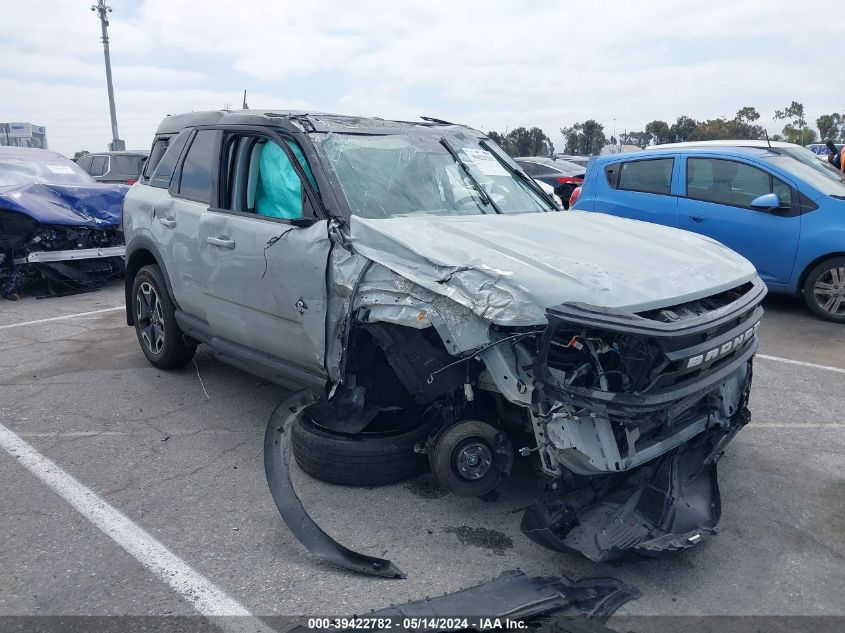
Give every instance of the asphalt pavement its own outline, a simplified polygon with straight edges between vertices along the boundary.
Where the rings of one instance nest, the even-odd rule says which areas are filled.
[[[125,324],[121,281],[101,291],[78,296],[0,303],[0,424],[33,448],[31,469],[24,458],[0,451],[0,487],[4,491],[0,527],[0,615],[193,615],[198,601],[167,573],[180,560],[187,585],[204,582],[223,596],[255,616],[350,614],[454,590],[491,579],[504,570],[519,568],[532,575],[615,576],[637,587],[644,595],[621,609],[623,615],[754,615],[845,616],[845,326],[818,321],[793,299],[768,298],[751,399],[752,421],[733,442],[719,465],[723,512],[719,535],[702,546],[662,559],[601,565],[541,548],[519,533],[520,516],[536,492],[529,467],[520,463],[495,500],[465,499],[446,494],[429,476],[387,487],[363,489],[325,485],[296,470],[293,477],[306,507],[325,530],[351,549],[389,558],[408,574],[406,580],[384,580],[339,570],[310,556],[283,524],[269,494],[263,470],[262,435],[271,411],[286,395],[282,389],[224,365],[202,348],[188,367],[169,373],[147,364],[132,329]],[[101,508],[99,527],[85,516]],[[115,535],[128,524],[125,543]]]

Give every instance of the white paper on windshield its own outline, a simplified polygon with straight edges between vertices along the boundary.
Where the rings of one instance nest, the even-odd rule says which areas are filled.
[[[483,174],[489,176],[509,176],[508,172],[492,154],[486,150],[473,148],[461,148],[461,150],[478,169]]]
[[[49,165],[49,164],[45,166],[53,173],[58,174],[67,174],[72,175],[75,173],[71,167],[67,165]]]

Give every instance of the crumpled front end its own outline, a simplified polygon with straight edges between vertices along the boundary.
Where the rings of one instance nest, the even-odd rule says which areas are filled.
[[[87,186],[32,184],[5,188],[0,193],[0,297],[16,299],[24,288],[44,283],[48,294],[57,295],[96,289],[110,278],[123,272],[125,248],[120,223],[122,200],[128,188],[121,185],[95,185]]]
[[[759,279],[714,296],[672,307],[635,314],[568,304],[548,310],[549,324],[541,341],[535,372],[532,418],[543,472],[566,483],[526,512],[522,527],[528,537],[555,550],[575,550],[596,561],[617,558],[631,552],[647,554],[687,548],[702,541],[716,526],[720,513],[716,463],[727,444],[749,420],[748,402],[752,359],[757,347],[757,333],[763,313],[760,304],[766,288]]]

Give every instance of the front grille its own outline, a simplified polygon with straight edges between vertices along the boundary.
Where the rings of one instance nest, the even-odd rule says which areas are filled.
[[[562,306],[547,311],[549,324],[540,344],[537,373],[542,382],[545,374],[557,389],[624,394],[653,394],[683,387],[700,380],[737,360],[753,345],[762,312],[759,303],[763,296],[762,283],[756,280],[706,298],[633,315],[580,306]]]

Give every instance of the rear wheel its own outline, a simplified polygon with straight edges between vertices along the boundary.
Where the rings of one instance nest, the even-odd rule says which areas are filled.
[[[840,323],[845,323],[845,257],[834,257],[817,264],[807,275],[802,292],[805,301],[810,310],[820,317],[827,320]]]
[[[155,265],[148,265],[140,269],[136,275],[132,289],[132,308],[136,332],[142,350],[150,363],[161,369],[175,369],[186,365],[194,356],[196,346],[186,343],[184,336],[175,320],[175,307],[169,295],[160,268]]]

